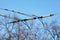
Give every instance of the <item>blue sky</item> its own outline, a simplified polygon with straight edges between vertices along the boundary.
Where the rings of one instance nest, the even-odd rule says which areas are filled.
[[[54,18],[54,19],[58,18],[56,19],[60,20],[59,18],[60,16],[60,0],[0,0],[0,8],[7,8],[12,10],[16,10],[30,15],[33,14],[38,15],[36,16],[46,15],[52,13],[52,14],[56,14],[54,17],[50,18],[48,18],[49,20]],[[0,12],[2,11],[1,9]]]

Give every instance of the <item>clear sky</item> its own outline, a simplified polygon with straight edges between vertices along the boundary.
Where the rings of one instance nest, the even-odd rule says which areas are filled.
[[[54,18],[58,18],[56,19],[60,20],[59,18],[60,16],[60,0],[0,0],[0,8],[7,8],[12,10],[16,10],[27,14],[34,14],[38,16],[41,15],[46,15],[52,13],[53,14],[57,14],[53,17],[52,16],[52,20]],[[0,11],[1,13],[1,9]]]

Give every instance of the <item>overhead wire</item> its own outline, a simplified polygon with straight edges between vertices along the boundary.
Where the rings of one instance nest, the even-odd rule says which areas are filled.
[[[4,9],[0,8],[1,9],[3,10],[12,12],[25,15],[25,16],[29,16],[33,18],[31,18],[22,20],[21,21],[31,20],[39,18],[37,19],[42,18],[43,18],[55,15],[53,14],[49,14],[51,15],[47,16],[35,17],[34,18],[32,17],[33,15],[24,14],[25,13],[18,12],[14,10],[12,10]],[[6,16],[4,15],[4,17],[8,17]],[[17,23],[19,21],[18,19]],[[1,16],[3,16],[2,14]],[[15,22],[16,22],[16,21],[15,20]],[[13,21],[13,23],[14,23],[14,22]]]
[[[8,23],[14,23],[18,22],[23,21],[33,20],[43,18],[54,16],[54,14],[49,14],[51,15],[43,16],[35,17],[27,18],[23,19],[10,22]]]
[[[2,10],[8,11],[19,14],[26,16],[32,17],[32,15],[29,15],[24,13],[18,12],[14,10],[12,10],[0,8]]]

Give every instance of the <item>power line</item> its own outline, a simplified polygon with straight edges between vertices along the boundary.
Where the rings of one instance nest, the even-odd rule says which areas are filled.
[[[54,16],[54,14],[50,14],[46,16],[44,16],[34,17],[23,19],[10,22],[7,23],[14,23],[18,22],[23,21],[33,20],[41,18],[45,18],[49,17]]]
[[[14,13],[21,14],[27,16],[32,17],[32,15],[29,15],[24,13],[18,12],[14,10],[12,10],[0,8],[2,10],[9,11]]]

